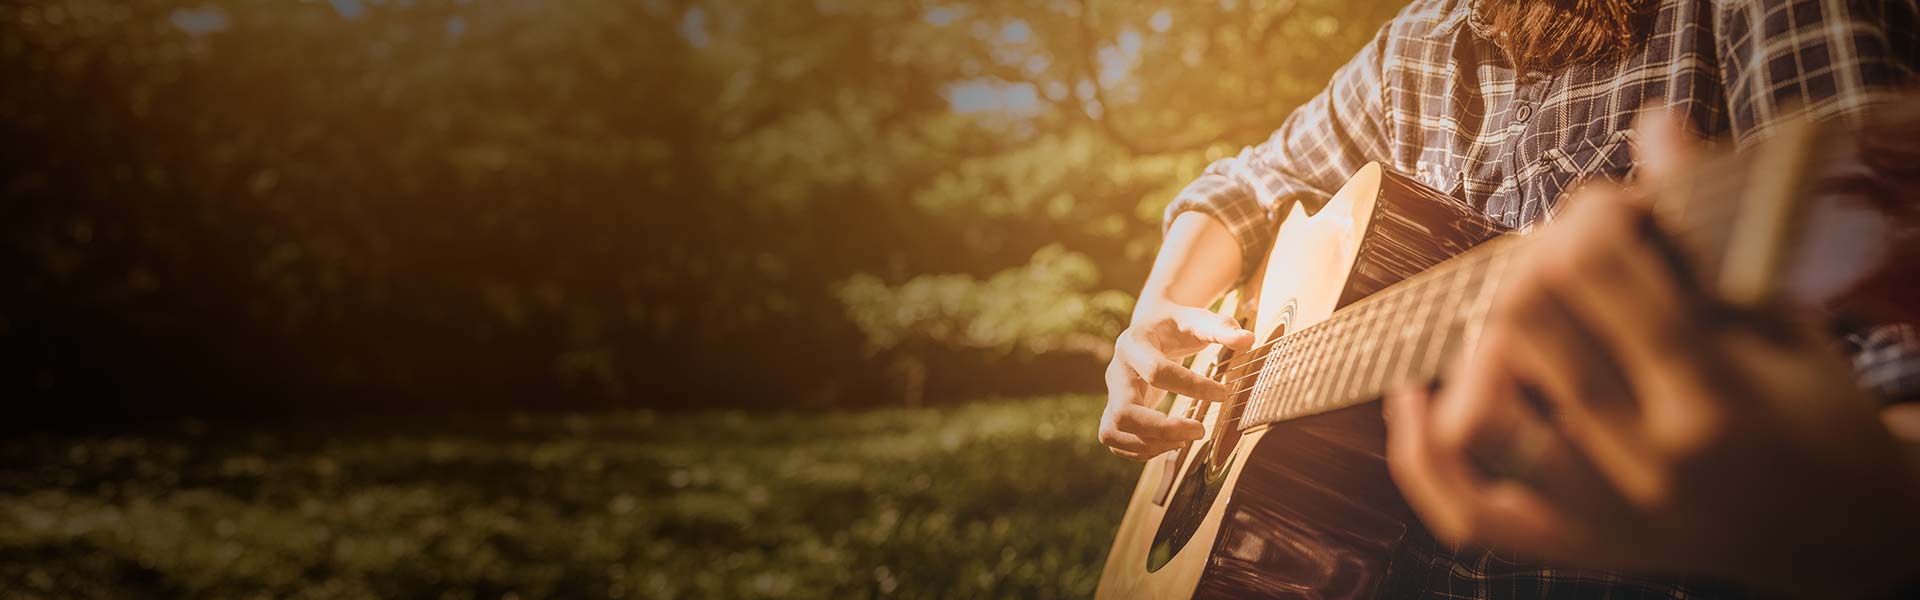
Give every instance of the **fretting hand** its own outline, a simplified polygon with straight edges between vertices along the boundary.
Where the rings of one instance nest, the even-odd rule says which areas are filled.
[[[1920,567],[1920,502],[1907,460],[1844,360],[1816,327],[1779,314],[1749,314],[1713,304],[1692,291],[1653,244],[1648,212],[1616,188],[1595,185],[1572,199],[1569,212],[1539,232],[1501,289],[1477,347],[1451,370],[1441,391],[1402,390],[1388,397],[1389,465],[1405,496],[1435,535],[1451,542],[1490,546],[1576,567],[1705,574],[1783,592],[1826,596],[1878,592]],[[1672,125],[1651,124],[1640,131],[1651,179],[1666,176],[1686,161],[1684,138]]]

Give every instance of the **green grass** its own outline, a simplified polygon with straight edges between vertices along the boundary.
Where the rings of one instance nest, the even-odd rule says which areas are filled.
[[[15,438],[0,445],[0,597],[352,597],[803,598],[1088,597],[1138,468],[1103,451],[1092,438],[1101,400],[1078,396],[979,403],[958,408],[759,416],[733,412],[669,415],[642,412],[250,428],[184,423],[124,436]]]

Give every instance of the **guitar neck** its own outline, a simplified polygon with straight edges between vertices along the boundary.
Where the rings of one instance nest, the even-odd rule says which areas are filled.
[[[1497,239],[1351,305],[1322,322],[1279,339],[1266,353],[1240,425],[1247,428],[1334,410],[1366,402],[1405,383],[1431,381],[1452,356],[1473,345],[1519,239]]]
[[[1474,346],[1496,292],[1525,241],[1508,236],[1491,241],[1339,310],[1326,320],[1280,338],[1255,361],[1260,365],[1240,423],[1243,429],[1334,410],[1370,401],[1397,387],[1411,383],[1433,381],[1454,356]],[[1816,137],[1804,124],[1789,128],[1794,138],[1760,153],[1727,155],[1696,169],[1696,175],[1651,191],[1659,221],[1672,227],[1691,275],[1719,279],[1715,292],[1722,299],[1745,305],[1769,304],[1781,291],[1780,275],[1806,188],[1802,179],[1809,147],[1830,147],[1839,136]],[[1740,198],[1742,202],[1698,205],[1694,198]]]

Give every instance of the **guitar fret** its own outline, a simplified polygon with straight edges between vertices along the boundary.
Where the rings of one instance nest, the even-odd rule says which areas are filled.
[[[1410,326],[1414,304],[1418,303],[1417,293],[1419,281],[1408,282],[1408,287],[1400,292],[1395,311],[1395,315],[1384,338],[1387,346],[1379,375],[1381,389],[1388,389],[1397,383],[1396,373],[1398,365],[1406,361],[1410,349],[1403,341]]]
[[[1267,414],[1262,418],[1275,418],[1283,411],[1283,407],[1287,397],[1297,385],[1298,366],[1302,356],[1306,350],[1305,337],[1297,332],[1290,336],[1289,351],[1285,357],[1280,372],[1280,378],[1273,393],[1269,395],[1272,400],[1269,404]]]
[[[1380,394],[1409,380],[1434,378],[1450,356],[1472,350],[1511,257],[1510,248],[1496,248],[1488,256],[1465,259],[1454,268],[1413,279],[1337,313],[1326,320],[1274,341],[1275,346],[1256,371],[1251,364],[1239,370],[1241,375],[1255,378],[1241,422],[1242,428],[1289,419]]]
[[[1293,338],[1283,338],[1281,342],[1282,346],[1281,355],[1274,363],[1270,380],[1261,407],[1261,420],[1271,419],[1276,413],[1276,406],[1279,398],[1278,394],[1282,392],[1289,382],[1286,372],[1291,365],[1291,361],[1299,354],[1298,340]]]
[[[1263,360],[1259,375],[1256,379],[1255,388],[1250,395],[1246,412],[1242,419],[1242,427],[1265,412],[1266,402],[1265,398],[1275,385],[1275,372],[1278,367],[1280,359],[1284,357],[1287,349],[1283,340],[1275,340],[1267,358]]]
[[[1324,405],[1324,397],[1325,387],[1329,377],[1342,340],[1342,320],[1330,319],[1321,326],[1327,329],[1327,340],[1318,358],[1312,385],[1303,399],[1301,408],[1301,412],[1312,412]]]
[[[1314,385],[1317,381],[1319,372],[1323,359],[1323,354],[1328,340],[1327,329],[1322,322],[1314,327],[1314,350],[1307,358],[1307,364],[1303,370],[1301,387],[1293,397],[1287,411],[1289,416],[1298,414],[1310,399]]]
[[[1339,386],[1352,345],[1353,328],[1355,324],[1352,314],[1339,314],[1337,319],[1335,336],[1336,342],[1328,358],[1321,386],[1317,390],[1315,401],[1315,410],[1325,410],[1326,407],[1335,405]]]
[[[1366,376],[1376,359],[1379,345],[1379,328],[1384,312],[1377,303],[1370,303],[1365,310],[1364,324],[1361,330],[1363,334],[1357,345],[1359,351],[1350,385],[1354,394],[1370,394],[1373,389]]]
[[[1359,346],[1359,357],[1354,360],[1354,393],[1359,394],[1369,394],[1373,388],[1373,381],[1367,378],[1367,374],[1380,359],[1380,322],[1384,314],[1378,304],[1371,304],[1367,309],[1367,325],[1361,329],[1362,336],[1355,346]]]
[[[1255,374],[1254,381],[1248,394],[1248,400],[1242,411],[1241,421],[1239,424],[1242,428],[1253,418],[1258,415],[1261,406],[1260,398],[1271,384],[1270,373],[1272,361],[1263,359]],[[1280,348],[1275,348],[1272,352],[1278,352]]]
[[[1327,326],[1333,329],[1327,329],[1327,352],[1321,352],[1318,365],[1313,370],[1313,387],[1308,387],[1308,394],[1300,406],[1301,412],[1310,412],[1327,405],[1327,381],[1332,378],[1332,368],[1336,359],[1340,354],[1340,333],[1346,329],[1346,319],[1328,319]]]
[[[1498,249],[1497,255],[1489,258],[1486,272],[1482,279],[1477,299],[1467,319],[1472,324],[1462,344],[1461,352],[1466,353],[1472,352],[1484,327],[1485,318],[1491,308],[1492,301],[1504,277],[1507,264],[1511,257],[1510,249]]]
[[[1472,321],[1472,312],[1484,288],[1487,260],[1476,260],[1465,265],[1462,277],[1463,285],[1455,306],[1448,311],[1451,319],[1446,333],[1447,341],[1442,347],[1443,356],[1450,357],[1458,355],[1463,349],[1465,336],[1470,328],[1476,326]]]
[[[1351,329],[1347,339],[1343,345],[1345,351],[1337,362],[1337,367],[1332,386],[1329,390],[1329,400],[1333,402],[1344,402],[1350,390],[1354,364],[1360,357],[1361,336],[1365,331],[1365,318],[1371,313],[1364,305],[1354,306],[1351,314],[1344,318],[1350,322]]]
[[[1405,290],[1395,290],[1383,300],[1383,305],[1379,308],[1384,312],[1380,330],[1374,337],[1379,348],[1373,354],[1369,368],[1372,374],[1368,377],[1369,387],[1375,389],[1385,389],[1385,371],[1391,360],[1395,346],[1386,336],[1395,329],[1397,320],[1402,314],[1400,308]]]
[[[1351,331],[1344,345],[1346,350],[1342,356],[1334,381],[1334,386],[1329,391],[1329,397],[1331,401],[1344,403],[1350,396],[1353,385],[1352,381],[1356,362],[1361,358],[1361,337],[1365,332],[1365,318],[1372,313],[1365,306],[1357,307],[1349,319]]]
[[[1305,331],[1306,343],[1303,348],[1303,353],[1294,378],[1294,385],[1286,395],[1281,406],[1282,416],[1291,415],[1296,409],[1301,397],[1304,393],[1322,341],[1320,328],[1310,328]]]
[[[1454,313],[1462,295],[1467,281],[1466,273],[1456,272],[1450,274],[1453,284],[1448,288],[1442,310],[1436,311],[1435,323],[1431,326],[1431,340],[1428,345],[1425,358],[1419,372],[1421,378],[1433,377],[1438,371],[1444,348],[1449,341],[1451,325],[1458,320]]]
[[[1420,370],[1429,360],[1428,351],[1438,317],[1436,303],[1448,288],[1446,279],[1430,277],[1422,282],[1423,291],[1413,331],[1410,332],[1409,341],[1412,345],[1412,350],[1399,378],[1399,382],[1403,383],[1417,379],[1424,375]]]

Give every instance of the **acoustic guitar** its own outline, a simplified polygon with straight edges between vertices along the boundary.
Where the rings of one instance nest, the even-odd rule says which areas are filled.
[[[1455,199],[1374,163],[1358,171],[1331,199],[1314,208],[1295,203],[1280,223],[1274,245],[1250,283],[1229,295],[1219,309],[1256,333],[1255,349],[1237,354],[1216,346],[1197,355],[1190,367],[1228,385],[1236,393],[1221,403],[1174,396],[1169,409],[1202,421],[1208,428],[1204,438],[1146,463],[1102,573],[1098,598],[1373,598],[1386,594],[1399,548],[1420,530],[1390,478],[1383,456],[1385,429],[1376,400],[1388,389],[1434,379],[1451,358],[1470,349],[1509,264],[1529,247],[1524,236],[1505,230]],[[1847,310],[1915,306],[1913,288],[1888,266],[1913,263],[1915,196],[1920,193],[1920,152],[1913,151],[1920,114],[1911,104],[1878,112],[1865,127],[1790,125],[1752,151],[1718,157],[1670,188],[1651,192],[1661,226],[1681,243],[1689,270],[1726,302]]]

